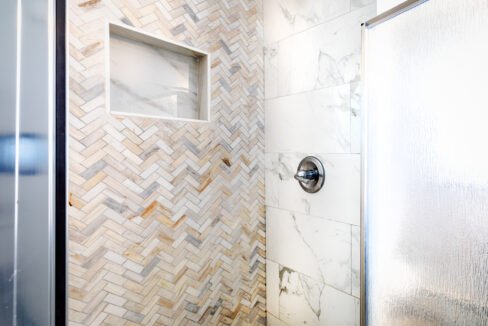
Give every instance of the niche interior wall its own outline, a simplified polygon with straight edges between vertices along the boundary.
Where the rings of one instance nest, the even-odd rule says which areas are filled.
[[[75,325],[265,325],[264,145],[262,0],[229,1],[167,0],[70,0],[69,5],[69,237],[69,324]],[[182,122],[110,115],[106,110],[105,71],[105,34],[108,21],[129,25],[157,35],[201,49],[211,54],[211,123]]]

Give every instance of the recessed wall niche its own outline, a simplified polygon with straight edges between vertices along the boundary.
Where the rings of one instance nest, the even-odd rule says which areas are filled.
[[[175,43],[157,36],[146,33],[131,27],[109,22],[107,36],[107,75],[106,79],[108,109],[112,114],[176,120],[184,120],[206,122],[210,120],[209,108],[210,98],[210,61],[208,53],[185,45]]]

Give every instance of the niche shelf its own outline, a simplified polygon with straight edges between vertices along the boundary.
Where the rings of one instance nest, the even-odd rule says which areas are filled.
[[[185,45],[176,43],[131,27],[110,22],[107,29],[106,44],[110,44],[107,48],[106,67],[107,110],[112,114],[164,119],[206,122],[210,121],[210,59],[208,53]]]

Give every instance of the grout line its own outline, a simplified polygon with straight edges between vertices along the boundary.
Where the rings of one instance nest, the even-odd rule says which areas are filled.
[[[347,82],[329,86],[315,88],[311,89],[288,94],[275,96],[271,97],[264,97],[264,102],[270,101],[286,97],[289,97],[297,95],[301,95],[309,93],[316,92],[329,89],[338,88],[347,86],[351,86],[351,84],[360,82],[360,80],[354,80]]]
[[[265,205],[265,206],[271,208],[279,210],[284,211],[291,213],[295,213],[309,217],[317,218],[334,222],[351,226],[355,226],[360,227],[359,225],[354,224],[336,220],[331,218],[314,215],[305,213],[302,212],[289,209],[278,207],[266,204]]]
[[[282,264],[281,266],[281,264],[276,262],[276,263],[278,266],[278,291],[279,289],[278,296],[278,319],[282,318],[281,317],[281,308],[280,310],[281,302],[281,289],[279,288],[280,282],[279,284],[280,280],[279,277]]]
[[[285,322],[274,314],[267,312],[267,314],[271,315],[278,320],[284,325],[288,326],[292,326],[294,325],[289,325],[289,324]]]
[[[352,291],[353,293],[353,242],[353,227],[351,224],[350,229],[350,280],[351,288],[350,295],[353,296]]]
[[[349,95],[348,99],[349,103],[348,105],[349,109],[349,152],[352,153],[353,145],[352,147],[353,137],[353,117],[352,98],[352,83],[349,83]]]

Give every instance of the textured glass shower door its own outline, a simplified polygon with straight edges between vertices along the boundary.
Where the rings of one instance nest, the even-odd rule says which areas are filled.
[[[488,0],[431,0],[414,3],[409,8],[372,21],[364,30],[364,45],[365,109],[363,113],[363,303],[363,325],[488,325],[488,29]]]

